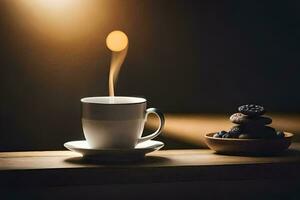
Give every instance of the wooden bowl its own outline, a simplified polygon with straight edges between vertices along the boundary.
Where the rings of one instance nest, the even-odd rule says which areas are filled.
[[[264,139],[247,139],[225,138],[215,138],[212,136],[216,133],[209,133],[205,135],[205,140],[208,147],[218,153],[223,154],[232,154],[237,155],[241,154],[252,155],[266,155],[279,153],[285,150],[290,146],[293,135],[292,133],[284,132],[285,136],[284,138]]]

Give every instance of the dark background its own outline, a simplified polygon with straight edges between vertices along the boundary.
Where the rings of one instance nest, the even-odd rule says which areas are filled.
[[[238,105],[250,102],[260,103],[273,112],[300,113],[299,75],[300,1],[203,1],[103,0],[84,0],[76,8],[71,5],[64,8],[55,8],[44,6],[37,3],[47,0],[31,0],[37,4],[26,5],[27,0],[0,0],[0,59],[1,103],[0,122],[1,126],[0,151],[14,150],[61,149],[64,142],[83,138],[80,123],[80,98],[87,96],[107,95],[110,52],[105,45],[105,39],[108,33],[116,29],[126,32],[129,38],[129,51],[119,77],[116,95],[145,96],[149,101],[149,106],[159,107],[165,112],[190,113],[232,113]]]

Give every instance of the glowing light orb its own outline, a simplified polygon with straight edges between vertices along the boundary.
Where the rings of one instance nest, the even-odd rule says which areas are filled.
[[[108,48],[112,51],[116,51],[116,52],[124,50],[127,47],[128,43],[128,38],[126,34],[124,32],[120,31],[114,31],[110,33],[109,34],[106,39],[106,44]]]

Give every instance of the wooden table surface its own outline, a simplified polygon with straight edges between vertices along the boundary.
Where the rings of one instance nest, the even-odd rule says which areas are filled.
[[[164,130],[162,136],[173,139],[189,144],[195,145],[201,147],[207,148],[207,147],[204,141],[204,135],[207,133],[216,132],[222,130],[228,131],[233,125],[229,120],[230,114],[226,115],[202,114],[165,114],[166,122]],[[273,123],[270,125],[278,130],[282,130],[288,132],[295,133],[293,141],[300,142],[300,115],[282,114],[272,114],[268,115],[273,119]],[[155,129],[158,125],[158,121],[155,117],[151,116],[147,122],[147,127],[151,129]]]
[[[300,143],[293,143],[289,150],[278,156],[268,157],[225,156],[215,154],[212,150],[204,149],[182,150],[171,150],[159,151],[148,154],[145,160],[132,163],[114,163],[116,164],[87,163],[81,159],[80,154],[67,151],[22,152],[16,152],[0,153],[0,185],[8,187],[11,186],[54,186],[77,185],[91,185],[125,183],[144,183],[163,182],[192,181],[239,180],[284,179],[297,180],[300,176]]]

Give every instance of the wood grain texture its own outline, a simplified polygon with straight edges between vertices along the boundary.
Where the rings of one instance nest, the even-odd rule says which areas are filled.
[[[163,134],[164,137],[171,138],[176,140],[206,148],[208,147],[205,143],[204,136],[207,133],[216,132],[222,130],[229,130],[233,125],[229,120],[230,114],[226,115],[192,114],[165,114],[166,122]],[[273,122],[270,126],[283,131],[290,132],[295,134],[293,141],[300,141],[300,115],[273,114],[268,115],[273,119]],[[151,129],[155,129],[158,125],[156,119],[152,115],[147,122],[147,127]]]
[[[5,186],[19,186],[21,187],[30,185],[41,186],[74,185],[117,184],[115,183],[142,183],[163,182],[219,180],[249,180],[272,179],[295,179],[300,177],[299,171],[300,163],[300,143],[294,143],[290,150],[279,156],[273,157],[256,157],[234,156],[216,155],[213,151],[205,149],[183,150],[175,150],[159,151],[149,154],[143,161],[132,163],[99,163],[91,162],[87,163],[81,159],[79,154],[67,151],[23,152],[0,153],[0,185]]]

